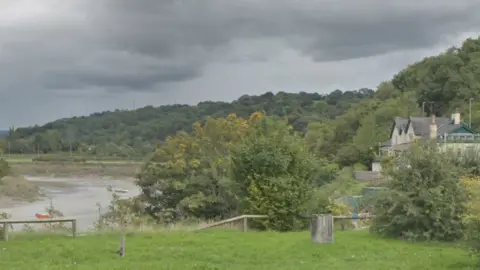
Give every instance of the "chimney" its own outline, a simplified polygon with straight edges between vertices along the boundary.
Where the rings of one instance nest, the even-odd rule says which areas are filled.
[[[437,137],[437,129],[436,118],[435,114],[432,114],[431,118],[430,131],[430,139],[436,139]]]
[[[454,124],[460,124],[461,118],[461,116],[459,112],[457,111],[451,115],[451,120],[452,120]]]

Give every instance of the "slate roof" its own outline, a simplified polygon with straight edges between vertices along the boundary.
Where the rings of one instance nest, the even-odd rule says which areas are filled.
[[[408,117],[410,118],[395,117],[393,126],[391,131],[393,132],[395,127],[396,128],[395,132],[401,134],[408,131],[409,125],[413,126],[415,136],[426,138],[430,138],[430,125],[432,120],[431,117]],[[464,126],[463,124],[454,124],[453,119],[446,117],[436,117],[435,121],[437,125],[437,135],[442,135],[446,133],[448,134]],[[381,147],[392,147],[391,139],[382,144]]]
[[[395,117],[394,120],[394,126],[400,134],[408,130],[409,125],[412,125],[416,136],[425,137],[430,137],[430,131],[431,117],[411,117],[407,118]],[[454,122],[451,118],[445,117],[436,117],[437,131],[437,135],[442,135],[446,133],[450,133],[455,130],[459,128],[463,127],[463,124],[454,124]]]

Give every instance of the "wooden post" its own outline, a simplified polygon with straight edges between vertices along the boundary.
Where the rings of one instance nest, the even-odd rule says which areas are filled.
[[[8,232],[9,224],[7,223],[3,223],[3,239],[4,241],[8,241]]]
[[[72,222],[72,235],[74,239],[76,237],[76,233],[77,229],[76,226],[77,228],[76,223],[76,219],[73,219]]]
[[[311,222],[311,238],[313,243],[333,243],[333,231],[334,227],[333,220],[333,216],[331,215],[314,215]]]
[[[125,256],[125,242],[124,235],[121,235],[120,241],[120,245],[119,254],[122,258],[123,257]]]
[[[243,232],[247,232],[248,228],[248,219],[249,218],[245,217],[243,219]]]

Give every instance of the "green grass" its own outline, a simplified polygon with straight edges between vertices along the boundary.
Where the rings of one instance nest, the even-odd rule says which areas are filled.
[[[414,244],[396,240],[388,240],[377,238],[364,231],[337,232],[335,236],[335,244],[315,245],[311,243],[308,232],[294,233],[253,232],[249,233],[222,231],[207,231],[197,233],[187,232],[143,233],[127,234],[126,239],[126,257],[120,258],[115,252],[119,246],[119,235],[112,234],[78,237],[74,239],[57,236],[48,236],[33,234],[34,238],[20,234],[8,242],[0,242],[0,269],[20,270],[89,269],[130,269],[135,270],[182,269],[305,269],[354,270],[437,269],[474,269],[474,259],[470,258],[467,251],[445,244]]]

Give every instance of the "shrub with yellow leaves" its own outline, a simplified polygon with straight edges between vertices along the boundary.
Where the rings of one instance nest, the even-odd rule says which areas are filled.
[[[260,120],[263,118],[263,114],[260,112],[256,112],[252,114],[250,118],[251,121]]]
[[[471,177],[469,178],[464,178],[460,180],[461,184],[464,186],[468,193],[469,200],[468,201],[468,215],[471,216],[478,216],[480,219],[480,177]]]
[[[464,186],[467,191],[468,195],[467,212],[463,219],[463,221],[465,228],[465,238],[469,246],[474,253],[478,253],[480,250],[480,177],[468,177],[460,180],[461,184]]]

